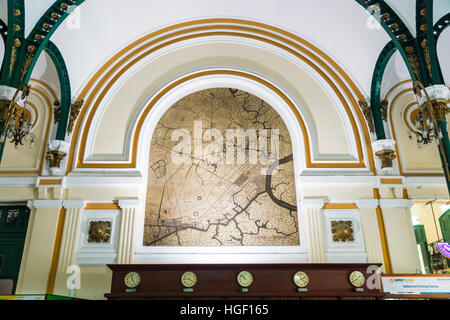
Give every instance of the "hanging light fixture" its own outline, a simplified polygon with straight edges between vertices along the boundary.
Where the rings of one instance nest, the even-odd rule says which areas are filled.
[[[429,144],[434,140],[437,144],[443,159],[443,166],[447,177],[450,177],[449,162],[446,155],[442,140],[444,137],[442,131],[439,127],[438,120],[446,121],[446,114],[450,112],[450,109],[447,105],[448,102],[449,88],[445,86],[435,86],[431,88],[433,99],[430,98],[430,94],[428,91],[420,81],[415,81],[414,86],[415,92],[419,107],[419,115],[414,124],[416,131],[418,147]],[[413,139],[411,131],[409,132],[409,136],[411,143]]]
[[[29,147],[32,148],[36,137],[33,133],[30,132],[32,127],[33,120],[30,113],[25,108],[21,108],[17,113],[19,113],[14,117],[10,128],[8,134],[8,138],[12,144],[14,143],[16,150],[19,145],[24,145],[24,142],[30,141]]]
[[[0,148],[3,148],[2,144],[9,138],[11,143],[14,143],[17,149],[19,145],[23,145],[26,140],[30,139],[30,147],[32,147],[35,140],[35,135],[30,132],[32,126],[33,120],[30,113],[26,108],[26,103],[30,90],[30,86],[25,83],[21,83],[15,92],[11,100],[1,100],[2,103],[0,107]]]
[[[416,136],[416,141],[419,148],[423,145],[427,145],[432,143],[434,140],[439,146],[440,141],[443,137],[442,131],[439,128],[436,121],[436,117],[434,113],[433,102],[430,97],[426,89],[420,81],[415,81],[414,86],[418,100],[419,106],[419,110],[418,115],[415,120],[413,125],[415,130],[414,129],[414,133],[410,131],[408,133],[410,143],[413,143],[413,134],[417,135]],[[420,100],[424,100],[422,95],[422,91],[424,94],[425,102],[420,106]]]
[[[416,136],[416,141],[419,148],[422,148],[422,145],[426,145],[439,140],[435,140],[436,136],[443,135],[439,130],[437,132],[436,128],[430,118],[424,115],[425,112],[419,111],[419,115],[415,120],[413,125],[415,130],[414,133]],[[410,130],[408,133],[410,142],[412,144],[414,139],[413,134]]]

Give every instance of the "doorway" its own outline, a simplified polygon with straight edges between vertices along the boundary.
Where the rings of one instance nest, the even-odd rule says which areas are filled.
[[[28,225],[30,215],[30,211],[28,207],[24,205],[0,205],[0,276],[0,280],[13,280],[13,285],[12,294],[14,294],[17,285],[17,281],[20,269],[22,257]]]

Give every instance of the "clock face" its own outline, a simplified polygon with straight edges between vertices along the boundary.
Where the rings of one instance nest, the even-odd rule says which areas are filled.
[[[302,288],[306,287],[309,283],[310,280],[309,279],[308,275],[304,272],[302,271],[296,272],[293,278],[294,282],[297,287]]]
[[[253,278],[250,272],[246,271],[242,271],[237,275],[237,279],[238,283],[241,287],[249,287],[252,283],[253,282]]]
[[[125,284],[128,288],[134,288],[138,286],[141,280],[139,274],[135,272],[130,272],[125,276],[124,280]]]
[[[196,284],[197,280],[195,273],[189,271],[184,273],[183,274],[181,277],[181,282],[184,287],[189,288],[193,287]]]
[[[349,278],[350,282],[353,286],[358,288],[364,286],[365,280],[365,278],[363,274],[359,271],[354,271],[350,274]]]

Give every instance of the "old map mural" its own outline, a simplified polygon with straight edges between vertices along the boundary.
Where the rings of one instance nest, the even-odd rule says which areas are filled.
[[[288,131],[282,119],[272,107],[257,97],[240,90],[228,88],[215,88],[194,93],[177,102],[161,118],[152,137],[150,153],[149,174],[144,232],[144,246],[299,246],[299,238],[291,141]],[[231,132],[252,132],[243,140],[228,135]],[[245,156],[245,162],[237,155],[240,150]],[[237,157],[231,158],[230,145]],[[258,155],[257,160],[253,157],[256,151]],[[256,137],[257,143],[252,142]]]

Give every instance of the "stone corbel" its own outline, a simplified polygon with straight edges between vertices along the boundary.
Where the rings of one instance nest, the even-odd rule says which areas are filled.
[[[380,159],[381,163],[381,169],[392,169],[393,165],[393,160],[397,157],[395,149],[395,141],[386,139],[384,140],[379,140],[375,142],[372,144],[373,150],[376,156]]]
[[[50,171],[54,174],[61,169],[61,161],[66,157],[69,152],[69,145],[67,142],[60,140],[50,140],[48,143],[48,149],[46,158],[49,162]]]

